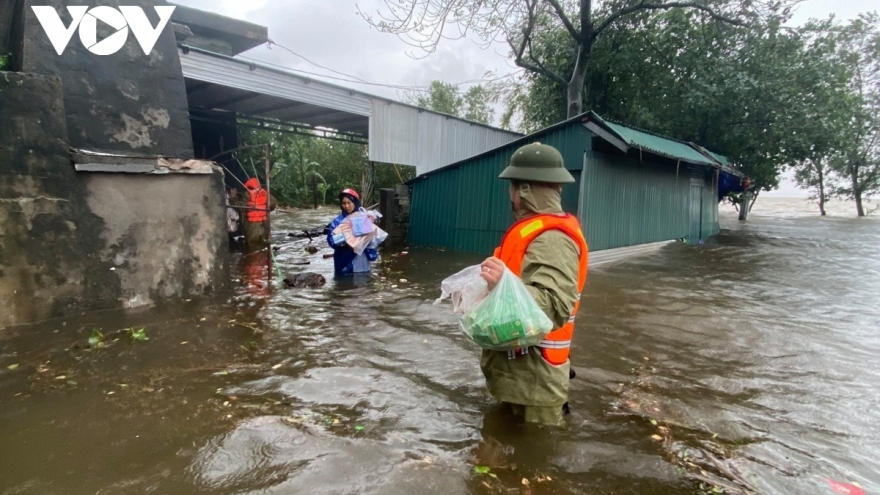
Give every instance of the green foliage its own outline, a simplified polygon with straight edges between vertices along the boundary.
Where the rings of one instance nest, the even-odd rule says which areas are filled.
[[[0,70],[6,70],[6,68],[10,65],[12,56],[11,54],[12,53],[4,55],[0,55]]]
[[[148,341],[149,337],[146,334],[145,328],[136,329],[132,328],[129,328],[124,331],[130,339],[134,342],[141,342]]]
[[[104,336],[102,332],[98,329],[93,329],[90,337],[88,340],[88,342],[91,346],[100,348],[104,346]]]
[[[427,94],[420,94],[410,101],[418,106],[439,112],[457,116],[462,102],[462,98],[458,86],[438,80],[433,80],[430,85]]]
[[[410,103],[431,110],[486,124],[490,123],[494,117],[494,111],[490,105],[497,100],[497,95],[488,87],[481,85],[472,86],[463,95],[457,86],[440,80],[433,80],[426,94],[408,92],[403,98]]]
[[[830,47],[830,60],[848,74],[842,88],[847,97],[837,102],[836,112],[830,116],[831,125],[827,126],[833,134],[834,141],[828,155],[831,167],[841,180],[835,191],[838,195],[855,200],[858,216],[867,215],[863,202],[872,195],[880,194],[880,15],[873,13],[863,15],[846,25],[836,25],[829,23],[815,27],[817,37]]]
[[[316,135],[312,136],[296,135],[269,128],[265,130],[242,130],[242,144],[270,143],[271,181],[272,194],[282,205],[305,208],[312,207],[316,195],[319,204],[336,204],[338,191],[351,187],[361,192],[364,207],[377,203],[377,189],[391,187],[414,177],[414,167],[397,166],[401,173],[397,174],[393,165],[369,163],[366,145],[329,139]],[[263,148],[253,148],[236,153],[236,158],[251,175],[256,174],[265,185],[264,168],[261,164],[252,168],[251,163],[264,164]],[[365,177],[371,179],[373,192],[364,191]]]
[[[610,119],[700,145],[728,156],[749,176],[758,191],[776,188],[782,167],[808,159],[818,146],[826,146],[827,137],[816,121],[840,96],[828,81],[839,81],[845,75],[823,59],[821,46],[815,46],[801,34],[781,27],[786,14],[772,12],[745,27],[719,22],[693,9],[674,9],[662,11],[645,11],[620,19],[596,40],[585,80],[585,106]],[[556,123],[566,115],[566,87],[553,79],[529,73],[512,92],[508,113],[519,112],[525,132]],[[545,60],[551,70],[564,74],[573,69],[576,58],[576,46],[561,26],[533,41],[532,51]]]

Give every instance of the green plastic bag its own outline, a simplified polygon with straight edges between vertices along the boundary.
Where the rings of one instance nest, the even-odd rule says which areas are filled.
[[[481,301],[460,319],[460,327],[462,331],[483,348],[494,350],[505,351],[539,344],[552,329],[553,323],[540,308],[523,283],[521,279],[505,268],[504,274],[494,289]]]

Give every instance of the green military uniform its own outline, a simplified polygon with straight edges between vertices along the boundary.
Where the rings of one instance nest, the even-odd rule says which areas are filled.
[[[560,366],[551,365],[543,358],[539,349],[532,347],[527,354],[511,359],[507,352],[483,350],[481,365],[490,393],[499,400],[510,405],[514,413],[530,422],[557,425],[563,422],[562,407],[568,400],[570,366],[568,362]],[[551,230],[541,234],[529,244],[522,265],[521,279],[539,306],[554,324],[554,328],[560,328],[569,320],[578,299],[579,247],[569,236],[560,231]],[[528,168],[529,162],[516,164],[516,157],[501,177],[516,180],[519,184],[520,205],[515,214],[517,221],[537,214],[562,214],[561,197],[558,186],[544,183],[552,181],[556,184],[575,181],[563,167],[561,156],[556,152],[553,158],[558,157],[558,163],[550,173],[545,173],[540,166],[530,172],[516,174],[516,166]],[[522,149],[538,146],[542,151],[549,146],[530,145]]]

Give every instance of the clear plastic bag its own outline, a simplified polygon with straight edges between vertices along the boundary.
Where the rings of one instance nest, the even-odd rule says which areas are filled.
[[[553,323],[540,308],[523,283],[521,279],[505,268],[504,273],[496,286],[485,299],[461,318],[460,325],[463,332],[469,336],[483,348],[503,351],[536,345],[540,343],[552,329]]]
[[[499,282],[491,292],[487,292],[486,283],[480,275],[480,266],[467,268],[443,281],[441,285],[443,293],[438,302],[448,297],[452,298],[454,311],[464,313],[459,322],[461,330],[484,349],[505,351],[539,344],[552,329],[553,323],[540,308],[519,277],[506,268]]]
[[[489,293],[487,283],[480,275],[481,269],[480,265],[474,265],[464,269],[442,281],[441,286],[441,297],[436,300],[434,304],[437,305],[446,299],[451,299],[453,306],[453,312],[463,314],[477,306]]]
[[[388,234],[377,226],[372,223],[372,216],[369,211],[359,210],[349,215],[334,229],[333,234],[340,234],[344,235],[346,244],[352,248],[357,255],[362,254],[368,248],[374,248],[383,242],[387,238]],[[371,231],[365,233],[363,230],[366,225],[373,227]]]

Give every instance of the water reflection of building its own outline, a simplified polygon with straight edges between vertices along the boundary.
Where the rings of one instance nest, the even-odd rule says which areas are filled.
[[[412,188],[409,239],[411,245],[437,246],[472,252],[491,252],[510,224],[508,182],[496,179],[515,149],[524,144],[537,141],[554,146],[563,154],[566,167],[576,179],[576,184],[563,187],[563,209],[579,217],[592,251],[641,245],[683,238],[695,243],[719,232],[718,202],[727,193],[742,190],[743,174],[731,167],[727,158],[690,143],[675,140],[607,121],[591,111],[495,149],[420,176],[411,182]]]

